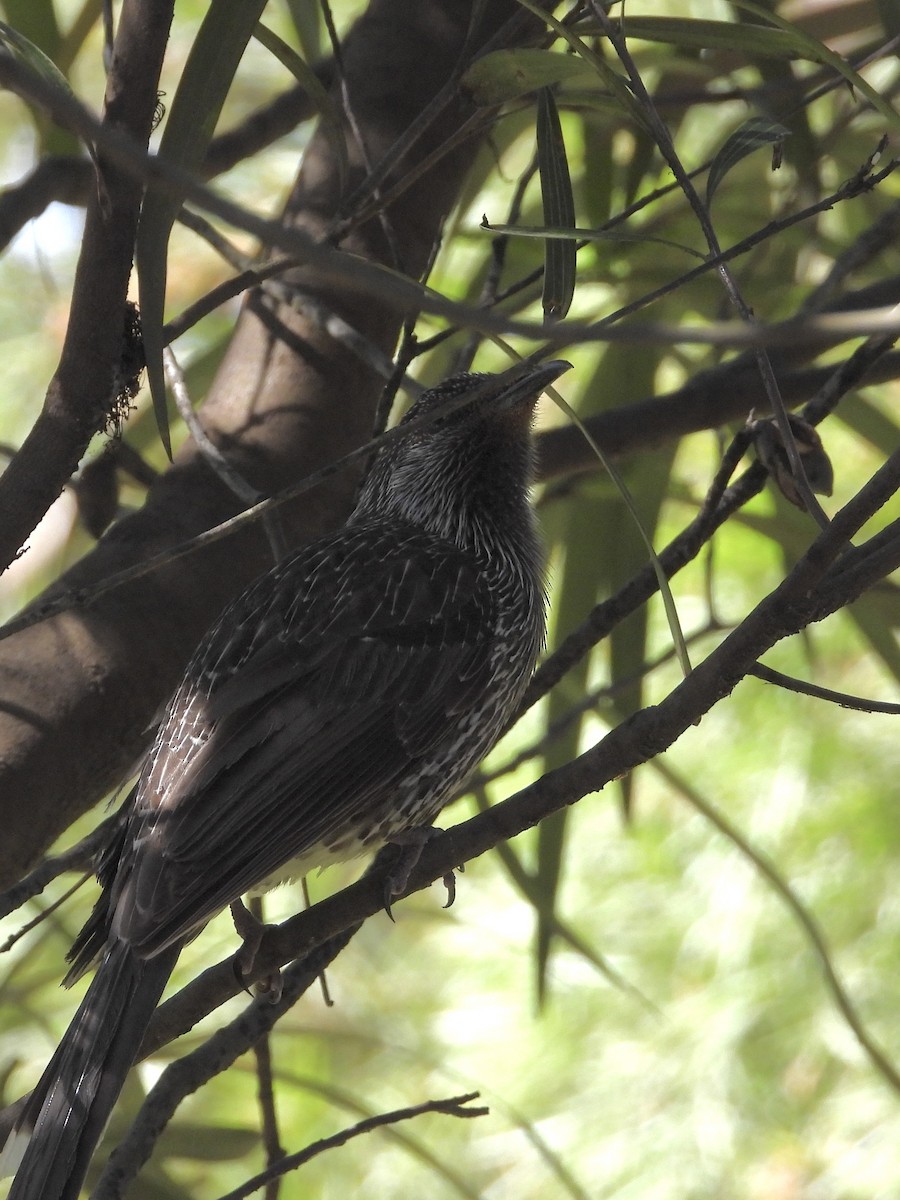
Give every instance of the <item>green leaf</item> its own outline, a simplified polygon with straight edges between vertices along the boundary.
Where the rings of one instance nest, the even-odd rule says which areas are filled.
[[[596,549],[603,532],[600,523],[601,505],[592,489],[580,496],[578,506],[562,506],[551,515],[557,529],[546,528],[561,553],[554,570],[553,641],[566,635],[580,623],[596,602],[603,567]],[[556,934],[559,894],[565,867],[565,851],[570,812],[565,808],[542,821],[537,830],[537,851],[529,898],[535,909],[535,938],[534,965],[537,1003],[542,1008],[547,998],[547,969]],[[591,656],[587,656],[568,672],[550,694],[546,720],[547,731],[554,728],[584,696],[588,686]],[[550,741],[542,757],[542,773],[560,766],[574,758],[578,751],[584,717],[580,716],[569,724],[559,736]],[[547,528],[551,522],[546,518],[543,523]]]
[[[644,129],[649,133],[644,112],[634,96],[626,79],[614,69],[567,25],[563,24],[544,10],[533,0],[519,0],[520,4],[547,25],[572,48],[593,71],[619,102],[620,106],[640,128]]]
[[[68,81],[52,60],[35,44],[7,23],[0,21],[0,41],[13,56],[43,78],[46,82],[74,96]]]
[[[581,59],[549,50],[519,49],[494,51],[478,59],[463,75],[461,86],[475,104],[484,107],[496,106],[522,95],[544,88],[576,75],[583,75],[591,69]]]
[[[777,145],[790,135],[790,130],[783,125],[764,117],[755,117],[746,121],[728,137],[716,154],[710,167],[707,184],[706,196],[707,204],[711,202],[714,193],[725,176],[737,163],[761,147]]]
[[[537,154],[545,225],[554,228],[575,228],[574,200],[565,147],[557,108],[551,89],[545,88],[538,93],[537,123]],[[545,242],[545,265],[542,302],[545,320],[558,320],[564,318],[569,309],[574,294],[576,274],[576,247],[574,241],[548,237]]]
[[[788,33],[767,26],[739,25],[733,22],[628,15],[625,24],[625,30],[629,40],[641,40],[675,45],[686,48],[701,50],[722,49],[748,56],[763,56],[792,59],[809,57],[806,47]],[[587,27],[601,32],[599,28],[588,22]]]
[[[885,119],[890,127],[900,131],[900,114],[883,95],[874,88],[841,56],[779,15],[750,0],[732,0],[736,6],[777,27],[793,39],[798,49],[798,55],[829,66],[842,76],[853,88],[860,92]],[[741,32],[747,29],[748,25],[740,25]]]
[[[282,39],[264,24],[258,23],[252,35],[289,70],[312,101],[327,132],[337,160],[341,194],[344,189],[349,170],[349,161],[341,115],[330,96],[306,61]]]
[[[200,164],[210,142],[225,99],[242,56],[265,5],[265,0],[245,0],[237,6],[226,0],[213,0],[196,36],[169,111],[160,145],[159,156],[182,169],[195,170]],[[148,380],[161,439],[169,456],[171,451],[163,362],[163,326],[167,272],[167,251],[171,230],[183,200],[176,192],[151,189],[145,199],[138,231],[136,254],[139,282],[139,293]]]
[[[647,537],[610,536],[605,539],[604,561],[605,585],[610,592],[617,590],[643,567],[647,559],[646,541],[654,540],[664,502],[670,490],[672,472],[679,444],[675,441],[668,446],[645,452],[624,468],[628,491],[635,499],[641,526]],[[643,706],[645,691],[644,667],[649,655],[647,640],[649,613],[646,603],[615,627],[609,638],[610,676],[616,688],[609,701],[614,713],[622,721]],[[634,775],[630,772],[619,781],[624,816],[627,821],[632,816]],[[623,496],[608,501],[605,525],[611,532],[623,518]],[[648,363],[639,371],[646,381],[646,392],[652,392],[656,356],[647,355]],[[624,362],[617,374],[636,373],[627,355],[622,355]],[[678,624],[672,638],[676,645],[683,635]],[[606,356],[614,362],[617,356]]]
[[[638,243],[653,243],[680,250],[703,261],[706,256],[689,246],[671,240],[640,233],[626,233],[616,229],[606,230],[577,227],[563,228],[553,228],[549,226],[530,226],[499,224],[491,223],[484,217],[480,227],[494,234],[501,234],[526,238],[549,240],[554,239],[576,241],[602,241]]]
[[[677,446],[654,452],[629,470],[638,498],[633,499],[623,479],[593,443],[612,480],[612,487],[602,480],[583,492],[576,507],[562,514],[566,524],[554,542],[564,550],[564,565],[555,571],[554,634],[566,635],[584,619],[600,595],[615,591],[646,559],[646,546],[660,575],[662,596],[676,646],[687,673],[689,665],[671,591],[652,548],[652,537],[668,487]],[[538,834],[538,850],[531,897],[537,916],[535,967],[539,1003],[545,999],[547,966],[557,923],[556,910],[564,867],[568,814],[565,810],[540,823]],[[658,353],[649,350],[636,360],[630,347],[611,346],[603,353],[602,362],[587,392],[595,398],[592,412],[642,396],[651,390],[658,362]],[[617,677],[634,675],[645,659],[646,612],[644,608],[612,635],[611,658]],[[546,730],[557,727],[584,698],[592,666],[590,654],[577,664],[550,693]],[[543,757],[543,770],[551,770],[578,754],[584,716],[569,722],[563,734],[552,741]],[[628,713],[641,704],[642,684],[640,680],[626,693],[612,703]],[[627,808],[630,782],[623,783],[623,796]],[[623,524],[623,504],[634,520]]]
[[[4,0],[3,9],[10,24],[3,27],[8,30],[12,27],[13,32],[22,43],[54,61],[61,42],[60,32],[52,0]],[[37,71],[41,68],[35,63],[30,63]]]
[[[302,52],[308,60],[317,61],[325,54],[322,45],[322,28],[318,6],[311,6],[307,0],[286,0],[286,6],[289,12]]]
[[[19,4],[6,4],[6,12],[16,23],[17,28],[0,20],[0,42],[21,62],[52,85],[73,96],[72,90],[66,77],[53,60],[59,50],[60,38],[52,5],[35,3],[26,8]],[[42,153],[71,154],[78,152],[78,139],[69,131],[54,124],[42,110],[31,110],[39,132]]]
[[[591,109],[580,111],[581,135],[585,148],[581,194],[586,216],[592,224],[599,227],[607,222],[612,214],[614,181],[615,177],[613,149],[615,135],[608,122]]]

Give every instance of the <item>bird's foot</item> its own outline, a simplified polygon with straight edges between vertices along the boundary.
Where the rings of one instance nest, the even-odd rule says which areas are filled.
[[[457,866],[456,871],[452,870],[446,873],[442,878],[447,894],[447,898],[446,902],[443,906],[444,909],[449,909],[454,903],[456,896],[456,872],[461,874],[465,872],[465,867],[462,863]]]
[[[242,940],[242,945],[233,958],[233,969],[239,984],[249,994],[254,994],[244,981],[253,976],[257,956],[265,934],[269,926],[258,919],[239,898],[231,904],[230,909],[236,932]],[[277,1003],[281,996],[282,988],[282,977],[280,971],[275,971],[254,984],[254,993],[265,997],[272,1003]]]
[[[400,855],[387,876],[384,887],[384,909],[393,922],[392,904],[395,898],[405,892],[411,874],[417,865],[426,844],[444,831],[434,826],[420,826],[401,831],[388,839],[390,843],[400,847]],[[447,902],[443,907],[448,908],[453,904],[456,894],[456,883],[455,872],[451,871],[443,876],[443,882],[447,892]],[[459,872],[464,869],[460,865]]]

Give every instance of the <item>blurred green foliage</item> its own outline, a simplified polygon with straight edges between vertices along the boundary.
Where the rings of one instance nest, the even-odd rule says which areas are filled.
[[[817,921],[861,1019],[892,1060],[900,1062],[900,827],[896,812],[900,750],[895,717],[855,713],[747,679],[664,758],[510,847],[530,880],[527,900],[494,855],[472,865],[449,912],[437,888],[397,907],[397,925],[371,920],[330,972],[333,1009],[312,992],[279,1027],[272,1044],[283,1145],[291,1151],[374,1112],[478,1088],[492,1113],[472,1123],[435,1115],[349,1143],[284,1181],[282,1197],[481,1196],[496,1200],[586,1196],[636,1200],[852,1200],[900,1192],[900,1104],[836,1009],[807,936],[751,861],[695,807],[715,807],[781,874]],[[777,173],[766,149],[738,161],[718,183],[713,214],[723,246],[831,191],[870,156],[885,130],[885,118],[842,83],[806,105],[801,99],[833,76],[811,57],[778,57],[742,40],[736,10],[715,0],[629,5],[626,16],[678,18],[664,40],[631,40],[632,53],[689,170],[709,162],[746,118],[763,115],[792,129]],[[534,756],[486,788],[495,800],[596,740],[626,712],[664,696],[679,679],[660,603],[655,600],[529,715],[486,764],[493,773],[534,742]],[[0,336],[5,394],[0,441],[16,446],[34,420],[60,347],[80,230],[80,211],[55,204],[15,239],[0,261]],[[681,622],[697,660],[777,583],[811,538],[810,521],[769,490],[750,504],[672,584]],[[247,1059],[185,1104],[133,1192],[135,1199],[218,1196],[261,1167],[254,1065]],[[644,548],[613,485],[598,474],[548,489],[541,505],[550,553],[556,639],[646,560]],[[571,72],[557,91],[579,229],[672,182],[645,132],[581,72]],[[57,989],[64,954],[92,899],[90,886],[5,955],[0,1012],[0,1073],[8,1100],[29,1087],[68,1020],[76,998]],[[597,239],[579,251],[572,316],[593,321],[671,281],[696,260],[649,237],[705,248],[683,195],[671,190],[627,224],[628,239]],[[737,261],[734,271],[758,317],[787,317],[874,220],[899,200],[894,177],[869,194],[779,234]],[[839,690],[892,700],[900,667],[897,592],[887,587],[768,655],[770,666]],[[527,97],[500,119],[449,229],[429,283],[450,296],[478,297],[492,243],[480,220],[503,224],[517,180],[534,155],[534,106]],[[567,396],[583,416],[675,388],[722,358],[719,350],[683,347],[573,349]],[[709,430],[621,464],[657,548],[694,517],[722,451],[721,434]],[[5,0],[4,16],[62,66],[78,94],[97,105],[102,93],[100,3]],[[822,433],[836,470],[835,511],[898,443],[896,383],[843,403]],[[89,544],[64,496],[34,538],[36,552],[0,585],[6,613],[36,593]],[[893,6],[846,2],[820,14],[812,2],[791,5],[791,19],[855,63],[887,38]],[[267,209],[288,188],[309,129],[301,127],[218,182],[248,207]],[[73,149],[12,95],[0,96],[0,172],[8,186],[46,152]],[[168,317],[231,273],[194,235],[176,226],[169,251]],[[293,80],[273,55],[252,43],[228,93],[221,128],[235,123]],[[204,319],[179,345],[193,395],[200,396],[227,339],[235,305]],[[652,320],[699,323],[728,313],[721,285],[712,271],[648,308]],[[282,39],[308,53],[327,42],[302,4],[269,5],[264,19]],[[206,3],[179,0],[164,87],[170,104]],[[184,954],[175,982],[230,951],[234,932],[221,917]],[[165,464],[145,393],[125,435],[158,468]],[[542,262],[540,241],[511,238],[503,278],[512,282]],[[629,983],[614,987],[592,961],[552,935],[559,919]],[[900,272],[900,252],[891,245],[852,274],[853,287]],[[900,78],[895,51],[872,63],[865,76],[888,105]],[[543,735],[589,689],[602,689],[596,703],[553,745]],[[213,1027],[212,1020],[139,1070],[142,1085]],[[418,366],[426,382],[449,371],[458,342],[446,343]],[[541,193],[535,179],[525,191],[520,224],[541,225]],[[292,912],[299,899],[284,888],[267,905],[271,920]],[[704,50],[688,20],[723,22]],[[354,873],[332,871],[312,887],[332,889]],[[140,504],[141,488],[125,482],[122,503]],[[359,5],[334,5],[342,30]],[[539,282],[522,312],[540,315]],[[488,369],[503,361],[490,347],[477,360]],[[466,799],[448,815],[459,820],[475,803]]]

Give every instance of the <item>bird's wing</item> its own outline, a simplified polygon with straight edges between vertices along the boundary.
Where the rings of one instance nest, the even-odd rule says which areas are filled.
[[[251,590],[224,614],[175,698],[139,786],[129,830],[130,843],[113,889],[116,931],[143,953],[154,953],[289,862],[315,848],[322,857],[391,800],[396,784],[441,745],[450,747],[460,715],[468,712],[490,683],[489,638],[494,625],[492,597],[473,559],[421,534],[400,539],[357,538],[340,562],[316,549],[287,562],[257,591]]]

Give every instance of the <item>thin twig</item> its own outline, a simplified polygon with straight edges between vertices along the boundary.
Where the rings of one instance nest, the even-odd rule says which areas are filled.
[[[334,1006],[334,1002],[331,995],[326,972],[323,970],[319,976],[319,983],[321,996],[325,1006],[329,1008]],[[300,881],[301,890],[304,908],[309,909],[312,905],[312,900],[309,886],[308,875],[303,875]]]
[[[480,1096],[474,1092],[447,1099],[425,1102],[421,1104],[376,1115],[365,1119],[328,1138],[321,1139],[297,1153],[287,1156],[280,1162],[249,1180],[245,1184],[222,1196],[218,1200],[243,1200],[277,1175],[282,1176],[299,1168],[320,1154],[343,1145],[352,1139],[370,1132],[374,1129],[397,1124],[426,1114],[437,1113],[464,1119],[469,1119],[489,1115],[488,1107],[465,1107]]]
[[[103,821],[86,837],[70,849],[55,856],[47,857],[26,876],[0,895],[0,920],[23,906],[27,901],[42,893],[49,884],[61,875],[72,870],[85,871],[90,868],[97,853],[107,842],[118,817],[118,813],[114,813]]]
[[[397,391],[402,387],[410,383],[414,384],[413,396],[421,395],[421,385],[407,374],[407,369],[417,355],[417,340],[415,331],[419,316],[418,312],[410,312],[404,320],[391,372],[386,379],[385,385],[378,400],[373,421],[373,436],[378,436],[386,429]],[[441,247],[441,238],[434,238],[422,276],[423,283],[429,279]],[[359,482],[362,487],[368,467]],[[407,385],[406,390],[411,391]]]
[[[801,313],[806,314],[823,311],[840,293],[847,283],[850,276],[880,257],[883,253],[895,244],[900,230],[900,202],[895,202],[855,238],[853,242],[834,259],[824,279],[814,287],[801,306]],[[892,160],[889,166],[896,166],[896,160]]]
[[[274,1097],[273,1078],[271,1054],[271,1039],[267,1034],[257,1042],[253,1049],[257,1073],[259,1102],[262,1119],[262,1131],[266,1162],[270,1169],[286,1154],[280,1141]],[[280,1189],[280,1176],[276,1175],[265,1184],[265,1200],[278,1200]]]
[[[900,451],[896,452],[837,514],[776,590],[765,597],[733,632],[659,703],[633,715],[573,761],[546,774],[541,780],[429,841],[411,875],[405,895],[420,890],[458,865],[521,833],[663,751],[733,689],[769,648],[829,612],[832,604],[851,602],[870,581],[863,573],[844,569],[849,539],[892,498],[900,484]],[[263,978],[280,964],[300,955],[309,956],[285,971],[285,991],[278,1005],[253,1003],[240,1018],[178,1064],[176,1087],[168,1070],[148,1098],[143,1126],[128,1149],[129,1171],[135,1171],[181,1097],[221,1070],[224,1060],[232,1061],[277,1021],[281,1011],[312,983],[318,971],[349,939],[367,917],[382,911],[384,866],[380,855],[362,880],[266,932],[255,961],[255,971]],[[141,1052],[146,1054],[192,1025],[238,989],[230,958],[204,972],[156,1013]],[[876,534],[877,549],[892,549],[892,556],[877,563],[885,573],[900,566],[900,535],[889,541]],[[818,595],[840,584],[843,593],[823,608]],[[96,1200],[119,1194],[100,1190]]]
[[[252,1046],[256,1067],[257,1087],[262,1129],[262,1141],[268,1168],[284,1157],[285,1150],[281,1142],[275,1099],[270,1034],[266,1033]],[[249,910],[260,923],[264,922],[263,900],[259,896],[250,898]],[[280,1189],[280,1178],[276,1177],[266,1184],[265,1200],[278,1200]]]
[[[344,202],[345,221],[336,227],[334,236],[341,237],[350,228],[375,213],[371,208],[372,197],[380,192],[388,178],[408,157],[414,147],[451,102],[457,100],[459,79],[467,63],[462,54],[450,76],[421,112],[410,122],[374,168],[366,175],[357,188]],[[521,33],[522,28],[529,19],[525,13],[517,12],[498,30],[479,46],[479,57],[510,42]],[[391,202],[397,197],[390,195],[385,202]]]
[[[191,304],[177,316],[163,326],[163,343],[168,345],[184,334],[217,308],[240,295],[249,289],[297,265],[297,259],[291,256],[284,256],[270,262],[242,270],[238,275],[223,281]]]
[[[189,208],[182,208],[178,217],[178,222],[204,241],[235,270],[242,272],[253,269],[256,261],[253,255],[240,250],[235,244],[227,239],[209,220]]]
[[[618,694],[626,691],[661,667],[676,660],[676,650],[671,646],[651,661],[644,663],[640,669],[600,687],[590,690],[569,706],[559,718],[548,725],[539,738],[518,750],[514,756],[490,772],[478,772],[472,782],[482,787],[492,784],[523,767],[543,753],[570,729],[572,725],[588,712],[595,711],[605,701],[612,701]],[[692,646],[712,634],[726,631],[734,627],[711,619],[704,626],[685,638],[686,645]],[[624,613],[618,618],[617,624],[628,617],[629,613]]]
[[[516,719],[540,699],[600,641],[627,616],[647,601],[658,589],[658,580],[651,564],[642,569],[615,595],[595,606],[582,622],[538,668],[523,698]],[[733,513],[761,490],[768,478],[762,465],[756,464],[745,472],[735,484],[725,492],[718,504],[708,512],[705,507],[657,556],[667,578],[671,578],[697,555],[712,535]]]
[[[372,178],[373,166],[368,147],[352,103],[344,67],[342,47],[329,0],[319,0],[333,55],[344,117],[356,143],[364,170],[364,178]],[[398,240],[385,204],[381,200],[380,189],[376,188],[373,193],[377,207],[377,218],[390,251],[391,264],[396,271],[404,270]]]
[[[892,159],[879,171],[873,173],[871,160],[867,160],[856,172],[829,195],[793,213],[774,219],[726,249],[711,253],[702,264],[683,272],[673,279],[646,293],[602,318],[602,323],[614,323],[645,309],[652,304],[713,270],[717,270],[789,229],[827,211],[831,211],[836,205],[858,197],[872,190],[896,171],[900,160]],[[817,306],[811,306],[808,310],[804,307],[800,310],[810,316],[818,310]]]
[[[23,937],[39,925],[57,910],[91,878],[91,871],[84,874],[52,903],[10,935],[0,947],[0,954],[7,953]]]
[[[867,373],[896,343],[900,331],[871,336],[855,349],[849,358],[840,363],[816,394],[805,405],[802,411],[803,418],[812,424],[817,424],[835,409],[839,401],[849,391],[861,383]],[[894,310],[900,313],[900,305]]]
[[[762,680],[790,691],[828,701],[845,708],[864,712],[900,715],[900,703],[892,703],[874,700],[840,692],[803,681],[780,672],[762,664],[758,664],[747,673]]]
[[[173,394],[178,410],[198,448],[199,453],[218,477],[243,504],[251,506],[258,504],[263,498],[263,494],[246,481],[227,459],[209,437],[195,412],[189,396],[183,374],[171,347],[164,347],[163,358],[166,381]],[[268,538],[274,562],[279,562],[287,555],[288,549],[283,529],[276,509],[265,512],[263,526]]]
[[[91,1200],[119,1200],[142,1165],[150,1155],[159,1136],[183,1099],[221,1072],[270,1032],[280,1018],[291,1009],[338,953],[349,943],[359,926],[351,925],[334,938],[326,941],[301,962],[295,962],[283,971],[279,999],[257,998],[248,1004],[240,1015],[218,1030],[197,1048],[169,1065],[150,1090],[128,1134],[122,1138],[103,1171]],[[234,975],[230,959],[228,970]]]
[[[197,446],[199,451],[210,467],[234,495],[245,504],[252,505],[262,500],[262,493],[247,482],[231,465],[205,431],[193,408],[182,371],[171,348],[164,349],[164,364],[167,384],[171,390],[179,412]]]
[[[570,763],[547,772],[538,782],[429,841],[411,875],[405,895],[420,890],[449,871],[522,832],[666,750],[720,700],[724,698],[774,644],[798,632],[839,605],[853,601],[872,580],[862,572],[842,570],[848,540],[893,497],[900,483],[900,450],[834,516],[832,522],[774,591],[765,597],[742,622],[661,701],[631,716]],[[306,953],[383,909],[383,870],[376,862],[362,880],[266,932],[255,961],[255,970],[262,978],[279,964]],[[158,1011],[145,1040],[144,1053],[170,1040],[236,992],[238,986],[229,960],[210,968]],[[900,535],[890,544],[893,554],[878,561],[884,573],[900,567]],[[824,610],[819,595],[840,586],[840,596],[832,595]],[[212,1046],[209,1060],[220,1062]]]

